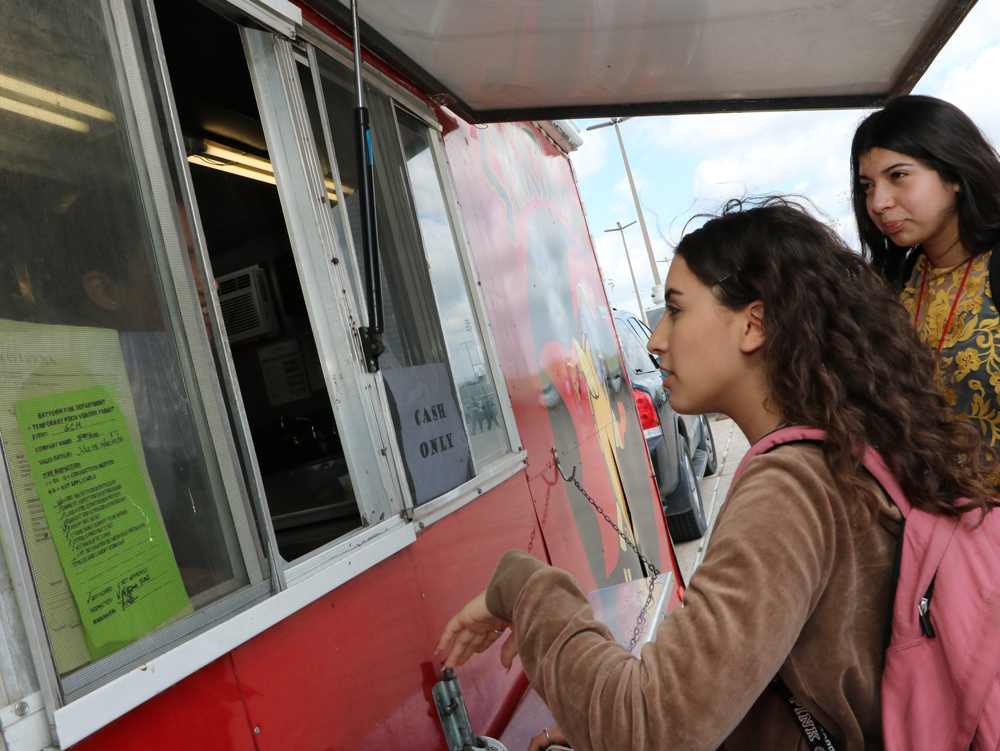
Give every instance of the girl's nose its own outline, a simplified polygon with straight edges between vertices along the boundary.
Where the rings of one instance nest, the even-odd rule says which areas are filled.
[[[647,343],[647,349],[652,355],[661,356],[667,351],[667,340],[664,327],[664,321],[662,320],[654,329]]]
[[[885,186],[880,186],[876,184],[872,186],[869,196],[869,204],[873,212],[881,214],[888,208],[892,206],[893,202],[892,192]]]

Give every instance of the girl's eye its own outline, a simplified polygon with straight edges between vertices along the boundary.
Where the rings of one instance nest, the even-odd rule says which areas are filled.
[[[873,187],[871,183],[863,183],[858,186],[861,193],[868,193],[872,187]]]
[[[672,317],[679,313],[680,309],[674,306],[669,305],[665,306],[665,307],[668,314]]]
[[[891,174],[891,179],[895,179],[906,176],[906,173],[901,171],[897,171],[892,173]]]

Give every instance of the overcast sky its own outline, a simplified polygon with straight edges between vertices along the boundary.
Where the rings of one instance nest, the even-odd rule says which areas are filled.
[[[694,214],[714,210],[729,197],[763,193],[797,193],[809,197],[854,246],[858,242],[849,197],[849,146],[855,127],[868,111],[866,110],[731,114],[635,118],[620,125],[662,279],[667,273],[671,242],[676,242],[687,219]],[[912,92],[936,96],[953,102],[973,118],[995,146],[1000,146],[1000,0],[980,0]],[[614,130],[610,127],[584,133],[584,144],[572,157],[604,277],[615,282],[612,296],[619,307],[638,312],[619,233],[604,233],[606,229],[637,219]],[[638,223],[625,232],[643,302],[648,307],[653,279]],[[603,120],[579,120],[581,129]]]

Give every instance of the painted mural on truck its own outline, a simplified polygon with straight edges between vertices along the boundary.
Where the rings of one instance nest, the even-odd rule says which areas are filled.
[[[522,438],[529,452],[528,471],[531,493],[553,564],[568,567],[587,586],[601,587],[645,576],[636,556],[575,486],[567,485],[556,471],[550,449],[556,446],[567,474],[576,465],[576,477],[617,526],[638,537],[645,555],[659,566],[666,539],[658,533],[657,509],[644,442],[618,346],[591,239],[568,159],[531,124],[493,124],[477,127],[446,123],[449,156],[464,215],[475,214],[466,223]],[[580,560],[589,562],[589,571],[578,571]]]

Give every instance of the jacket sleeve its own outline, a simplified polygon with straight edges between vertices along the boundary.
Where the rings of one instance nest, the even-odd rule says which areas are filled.
[[[654,751],[669,747],[688,750],[718,748],[751,707],[785,660],[823,590],[832,565],[834,524],[829,499],[830,489],[797,447],[785,447],[752,460],[729,494],[703,562],[685,590],[684,607],[676,609],[660,624],[655,641],[643,646],[641,660],[629,655],[604,625],[596,620],[583,592],[570,574],[512,553],[504,557],[486,595],[494,614],[513,623],[522,662],[532,686],[538,691],[576,751]]]

